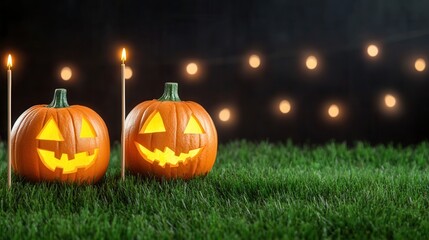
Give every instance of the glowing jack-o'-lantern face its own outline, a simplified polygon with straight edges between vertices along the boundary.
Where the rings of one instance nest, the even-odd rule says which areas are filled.
[[[24,112],[15,123],[12,132],[12,165],[17,174],[34,181],[46,180],[50,181],[95,182],[99,180],[107,170],[110,154],[110,144],[107,127],[102,119],[92,110],[86,107],[77,105],[69,106],[67,102],[65,89],[57,89],[52,103],[48,105],[36,105]]]
[[[158,161],[160,166],[165,166],[167,163],[171,165],[176,166],[181,163],[188,159],[192,159],[200,153],[204,146],[195,149],[191,149],[186,153],[181,152],[179,155],[176,155],[174,151],[167,146],[162,150],[157,148],[153,151],[148,149],[139,143],[135,142],[137,148],[144,159],[152,163],[155,161]],[[142,134],[164,133],[166,130],[164,123],[161,116],[160,111],[153,113],[149,118],[149,119],[142,128],[140,132]],[[192,114],[184,131],[184,134],[204,134],[204,130],[193,114]]]
[[[75,153],[73,159],[69,159],[67,153],[62,153],[60,158],[55,158],[55,151],[50,151],[45,149],[37,148],[37,151],[41,160],[46,167],[52,171],[54,171],[58,168],[63,169],[63,174],[68,174],[76,172],[78,168],[83,168],[88,169],[93,163],[94,165],[95,160],[98,155],[99,149],[95,147],[93,155],[87,152],[83,152]],[[57,141],[65,141],[53,117],[51,117],[44,126],[40,132],[36,139],[40,140]],[[80,132],[80,138],[95,138],[96,134],[91,124],[83,117]]]
[[[208,113],[197,103],[188,101],[182,102],[177,95],[177,84],[173,83],[166,83],[166,88],[163,97],[158,100],[147,101],[140,104],[133,109],[128,116],[126,122],[126,161],[127,167],[131,172],[145,174],[149,174],[161,177],[170,178],[180,177],[187,178],[208,173],[211,169],[216,158],[217,144],[217,136],[215,127]]]

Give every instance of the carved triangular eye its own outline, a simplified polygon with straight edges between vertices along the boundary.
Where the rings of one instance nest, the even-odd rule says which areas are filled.
[[[190,120],[189,120],[184,132],[186,134],[201,134],[205,133],[205,132],[201,125],[194,115],[191,115],[191,116]]]
[[[96,134],[91,124],[83,116],[82,121],[82,122],[80,134],[80,138],[95,138],[96,136]]]
[[[146,122],[143,126],[141,130],[140,129],[140,134],[145,133],[150,133],[165,132],[166,130],[160,113],[158,112],[151,114]]]
[[[44,126],[36,138],[36,139],[41,140],[61,141],[64,141],[64,139],[53,117],[50,117],[50,118],[46,124]]]

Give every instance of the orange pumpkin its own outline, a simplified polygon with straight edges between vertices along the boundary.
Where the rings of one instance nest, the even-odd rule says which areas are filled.
[[[101,179],[107,170],[110,154],[110,142],[107,128],[101,117],[94,111],[84,106],[75,105],[69,106],[67,102],[65,89],[56,89],[53,102],[48,105],[37,105],[28,109],[18,118],[13,127],[11,135],[12,147],[12,167],[16,173],[31,181],[53,181],[82,182],[93,183]]]
[[[151,175],[166,178],[181,178],[188,179],[198,175],[205,175],[211,170],[216,158],[217,150],[217,135],[215,127],[212,120],[209,115],[202,106],[194,102],[188,101],[181,101],[178,95],[178,87],[177,83],[166,83],[163,96],[157,100],[146,101],[136,106],[128,115],[125,124],[125,140],[126,166],[131,172],[146,175]]]

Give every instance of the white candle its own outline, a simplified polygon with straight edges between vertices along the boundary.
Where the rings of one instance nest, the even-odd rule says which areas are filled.
[[[11,69],[12,65],[12,58],[10,54],[9,54],[7,62],[8,71],[7,69],[7,75],[8,103],[8,153],[8,186],[10,189],[11,185],[11,163],[12,159],[11,152],[12,154],[11,137],[11,100],[12,90],[11,92],[12,86],[12,73]]]
[[[126,114],[125,105],[125,68],[126,52],[125,48],[123,48],[122,53],[122,59],[121,57],[122,62],[121,67],[121,73],[122,93],[122,122],[121,141],[121,174],[122,180],[125,180],[125,112]]]

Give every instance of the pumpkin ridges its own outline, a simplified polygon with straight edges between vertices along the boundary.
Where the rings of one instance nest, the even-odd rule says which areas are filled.
[[[200,166],[202,161],[192,161],[190,165],[191,169],[192,175],[194,175],[196,171],[199,167]],[[194,112],[193,108],[190,107],[188,101],[183,102],[187,108],[188,108],[191,113],[195,115]],[[201,141],[202,137],[201,137],[197,139],[199,139],[199,146],[203,146],[202,145]],[[204,134],[207,134],[207,130],[205,131],[206,133]],[[200,124],[202,124],[201,122],[200,120]],[[206,129],[205,127],[202,128]],[[200,155],[202,154],[201,152]],[[190,114],[189,116],[191,116]],[[199,117],[198,119],[200,119]],[[199,155],[198,157],[200,157]]]
[[[77,133],[77,129],[81,130],[82,123],[84,116],[90,123],[90,124],[94,125],[91,120],[93,120],[84,115],[82,110],[82,106],[78,106],[80,107],[72,108],[68,108],[68,110],[72,119],[73,123],[73,128],[74,126],[75,131],[71,131],[76,142],[80,136],[77,136],[78,132]],[[80,129],[78,126],[71,111],[73,111],[80,114],[81,124]],[[96,177],[96,174],[92,166],[96,165],[98,163],[95,163],[89,168],[85,170],[89,172],[91,176]],[[76,145],[75,146],[75,153],[83,151],[85,151],[85,149],[78,149]],[[75,178],[80,178],[80,173],[78,170],[74,175]],[[94,145],[89,143],[90,147],[86,146],[86,148],[90,149],[94,149]],[[93,140],[95,141],[97,146],[101,144],[98,142],[98,138],[97,137]]]
[[[17,144],[16,143],[19,139],[16,137],[14,137],[20,133],[17,132],[21,129],[20,126],[24,123],[25,123],[28,117],[32,116],[32,114],[36,111],[37,111],[38,106],[33,106],[27,110],[16,120],[15,124],[19,124],[18,125],[15,129],[15,125],[12,129],[11,136],[13,140],[11,143],[12,145],[12,168],[13,166],[15,171],[19,171],[21,166],[21,165],[16,163],[16,148]],[[22,115],[22,119],[21,117]]]
[[[186,177],[188,176],[186,175],[193,175],[196,173],[192,170],[192,166],[200,164],[197,158],[200,156],[197,156],[196,159],[191,159],[191,161],[188,161],[183,164],[183,167],[179,168],[181,169],[179,173],[179,175]],[[201,146],[201,138],[204,136],[200,136],[198,139],[198,144],[195,144],[194,140],[193,136],[192,138],[189,134],[184,134],[183,135],[184,129],[180,129],[180,132],[182,132],[183,136],[182,138],[186,138],[181,140],[183,141],[190,142],[190,145],[195,146],[193,145]],[[187,120],[183,122],[185,127],[187,123],[191,117],[193,113],[192,109],[185,103],[187,102],[183,102],[180,105],[183,111],[187,114],[184,115],[187,116]],[[189,152],[190,150],[188,147],[187,151]]]
[[[64,121],[69,125],[68,129],[72,129],[71,130],[72,133],[76,133],[77,129],[76,129],[74,116],[72,112],[70,107],[66,107],[68,108],[65,108],[66,112],[67,112],[70,119],[69,121]],[[67,141],[72,141],[72,144],[71,144],[74,148],[74,152],[76,153],[78,152],[77,145],[78,140],[76,134],[72,134],[73,136],[71,137],[67,136],[65,137],[69,140]],[[76,181],[77,176],[79,171],[76,172],[72,174],[68,174],[69,176],[67,177],[73,177],[72,181]],[[61,130],[63,128],[59,126]]]
[[[105,164],[100,164],[100,159],[111,157],[109,156],[104,156],[106,151],[110,152],[110,142],[108,134],[108,129],[102,118],[93,110],[87,107],[78,105],[75,105],[70,108],[81,113],[81,118],[84,117],[90,122],[95,132],[99,134],[90,142],[90,149],[95,149],[97,145],[99,149],[99,157],[94,161],[96,162],[85,171],[92,171],[93,178],[98,179],[102,178],[108,167],[108,162]],[[104,139],[104,142],[100,141]],[[86,151],[83,148],[82,151]],[[79,135],[75,137],[80,137]]]
[[[149,102],[145,102],[138,105],[133,109],[131,110],[126,119],[125,124],[125,140],[126,158],[125,160],[126,166],[129,170],[134,171],[134,169],[139,168],[134,165],[139,163],[133,159],[135,158],[132,146],[134,143],[134,138],[133,140],[134,135],[138,134],[139,129],[136,129],[136,127],[139,128],[142,123],[138,124],[130,124],[133,122],[135,123],[137,119],[142,119],[143,117],[142,116],[146,113],[143,111],[136,110],[144,105],[146,106],[147,105],[151,103]]]
[[[55,116],[54,118],[57,125],[61,132],[64,139],[68,139],[68,133],[65,133],[62,131],[63,127],[62,121],[60,121],[59,114],[59,110],[55,108],[53,108],[51,112]],[[68,151],[63,151],[63,142],[55,142],[57,145],[57,147],[53,149],[55,149],[55,153],[56,157],[60,157],[61,153],[63,152],[68,154]],[[56,176],[54,176],[62,181],[64,181],[65,180],[61,170],[57,169],[55,171]]]
[[[29,115],[26,115],[22,122],[18,123],[21,126],[18,128],[16,128],[16,131],[12,131],[12,138],[14,138],[13,155],[13,160],[15,163],[17,172],[28,172],[28,167],[33,167],[29,165],[27,166],[21,163],[18,159],[27,157],[28,151],[24,152],[21,152],[17,150],[16,146],[20,146],[20,145],[24,146],[29,149],[33,147],[34,146],[29,145],[22,141],[25,140],[19,136],[26,133],[28,130],[25,124],[28,119],[32,119],[37,115],[39,111],[39,107],[35,107],[33,111],[26,113]],[[17,136],[19,137],[14,137]]]
[[[206,133],[205,137],[207,142],[206,144],[209,148],[210,145],[214,149],[208,149],[203,153],[209,156],[214,155],[213,160],[210,159],[210,161],[207,160],[202,164],[200,169],[197,170],[200,172],[208,172],[212,167],[216,159],[217,145],[217,135],[215,126],[211,118],[204,118],[205,121],[200,121],[201,124],[205,124],[203,129],[210,129],[213,131],[206,131]],[[197,103],[193,102],[187,102],[195,112],[195,113],[199,115],[198,118],[200,119],[204,116],[210,116],[207,112],[202,106]],[[210,139],[215,139],[215,144],[210,144]],[[202,158],[207,159],[207,157],[201,156]]]
[[[37,116],[43,114],[44,116],[39,118],[42,119],[43,119],[42,121],[39,120],[40,125],[44,126],[43,125],[43,123],[44,118],[46,117],[46,112],[44,115],[43,113],[42,110],[42,106],[41,106],[37,108],[36,107],[36,111],[34,111],[30,118],[31,119],[33,119],[32,122],[32,124],[37,124],[37,121],[34,121],[34,118],[38,117]],[[37,163],[31,162],[31,165],[35,165],[36,166],[38,170],[37,171],[38,175],[34,178],[37,180],[41,178],[41,172],[39,163]],[[20,171],[28,172],[32,170],[29,170],[27,169],[27,165],[25,168],[21,167]],[[22,130],[24,133],[24,134],[28,134],[28,132],[27,128],[25,128]],[[33,146],[24,145],[29,149],[33,148],[31,147]],[[37,142],[35,143],[36,147],[39,147],[39,143]],[[18,165],[25,166],[25,164],[23,163],[18,163],[20,164]],[[24,156],[26,157],[20,157],[23,159],[28,156]],[[29,135],[33,135],[31,133],[31,131]],[[20,137],[22,134],[20,133],[19,133]],[[22,139],[19,139],[19,141],[22,141]]]
[[[37,171],[36,169],[37,175],[37,179],[41,180],[41,170],[40,161],[36,161],[38,162],[35,164],[37,167]],[[41,129],[43,125],[46,120],[47,115],[47,111],[44,111],[44,114],[42,122],[41,120],[42,126],[39,128]],[[40,141],[37,141],[37,145],[36,143],[37,148],[41,147],[38,145],[40,145]],[[39,108],[41,109],[43,108]],[[40,110],[42,111],[44,110]]]
[[[166,124],[169,126],[171,126],[171,124],[174,124],[173,129],[175,129],[175,131],[169,131],[170,133],[175,134],[173,136],[169,136],[169,138],[173,140],[172,150],[174,151],[177,156],[177,134],[179,114],[178,113],[179,109],[178,108],[178,104],[175,104],[175,102],[171,103],[172,102],[168,102],[168,104],[173,106],[174,110],[172,110],[174,118],[174,119],[168,118],[166,119],[171,121]],[[167,171],[166,169],[167,177],[167,178],[171,178],[172,174],[173,174],[174,177],[177,177],[177,172],[179,171],[177,167],[173,168],[174,169],[172,173],[172,167],[169,164],[168,169]],[[179,152],[183,152],[183,149],[180,149]],[[177,100],[180,101],[180,100],[181,99]]]
[[[32,137],[34,136],[34,139],[37,135],[36,131],[32,126],[33,124],[37,124],[33,121],[37,120],[40,125],[40,127],[38,126],[37,125],[37,129],[41,129],[42,126],[43,128],[44,122],[45,117],[46,119],[46,113],[42,106],[40,106],[34,114],[35,115],[32,115],[30,119],[32,119],[30,124],[29,126],[25,126],[23,130],[24,132]],[[33,161],[32,161],[30,166],[25,166],[25,164],[21,163],[26,168],[23,168],[26,173],[28,174],[32,172],[31,167],[37,164]],[[30,158],[32,154],[33,155],[37,155],[37,152],[36,154],[32,153],[29,152],[31,151],[26,151],[25,155],[27,155],[26,158]],[[40,170],[40,167],[39,169],[39,175],[37,179],[36,180],[40,179],[42,174],[40,173],[44,170]],[[39,141],[35,141],[34,143],[38,148],[40,144],[40,142]],[[28,149],[32,149],[32,146],[27,146],[27,144],[25,144]],[[31,126],[30,130],[28,128]],[[26,142],[24,139],[22,141]],[[30,169],[27,168],[30,167]]]
[[[146,120],[144,121],[147,121],[151,113],[149,112],[154,111],[158,111],[159,107],[161,106],[162,102],[157,102],[155,101],[151,103],[151,105],[143,112],[147,113],[147,117],[145,117]],[[138,156],[137,154],[136,161],[140,162],[143,166],[145,165],[149,166],[150,170],[150,172],[157,172],[157,169],[155,165],[153,164],[149,164],[148,162],[144,161],[138,161]],[[148,135],[150,138],[148,142],[149,142],[149,146],[150,150],[154,149],[153,144],[154,140],[154,136],[155,135],[152,134]],[[143,127],[143,123],[144,125],[143,121],[141,127]]]
[[[144,123],[143,119],[147,119],[150,115],[150,110],[155,107],[154,105],[158,106],[161,103],[154,100],[150,101],[147,101],[140,104],[135,107],[130,113],[127,118],[126,125],[126,139],[127,148],[126,151],[126,163],[128,163],[130,170],[135,171],[140,168],[144,168],[151,167],[151,165],[145,165],[146,163],[142,161],[138,161],[139,154],[135,147],[134,142],[139,139],[133,136],[139,136],[140,129],[143,127]],[[138,124],[131,124],[134,122],[132,118],[139,120],[141,122]],[[140,109],[144,109],[144,111],[140,111]],[[152,140],[150,138],[150,143]]]
[[[143,127],[144,123],[144,119],[146,119],[150,116],[149,109],[153,108],[152,104],[160,105],[154,100],[146,101],[137,105],[128,115],[126,121],[125,143],[126,145],[126,166],[130,171],[134,172],[138,172],[137,169],[146,168],[151,166],[149,165],[144,165],[147,163],[137,160],[138,153],[135,146],[134,142],[138,141],[139,131]],[[135,123],[138,122],[138,124]]]
[[[19,127],[15,128],[15,126],[14,126],[11,131],[11,135],[12,153],[11,161],[12,163],[12,169],[15,171],[17,171],[18,167],[15,162],[15,156],[16,158],[15,149],[17,138],[12,137],[15,135],[15,131],[18,131]],[[21,125],[23,121],[22,120],[26,118],[33,109],[34,108],[29,108],[31,109],[27,109],[16,121],[15,124]]]

